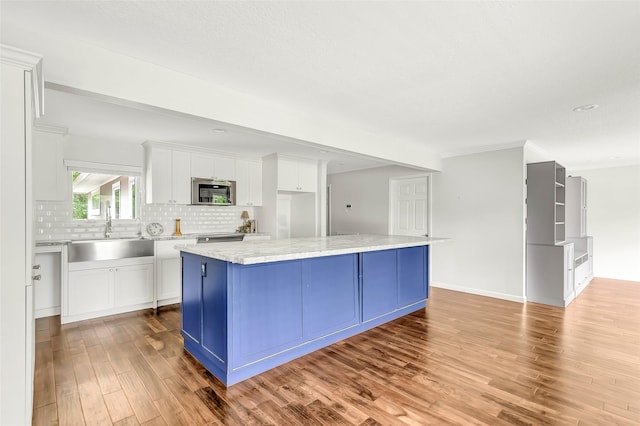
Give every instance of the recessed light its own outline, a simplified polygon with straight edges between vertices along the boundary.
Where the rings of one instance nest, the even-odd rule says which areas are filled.
[[[599,105],[595,104],[585,104],[587,105],[582,105],[574,108],[573,111],[576,112],[582,112],[591,110],[595,109],[599,107]]]
[[[217,128],[213,129],[213,132],[218,133],[224,133],[227,131],[224,129],[220,128]]]

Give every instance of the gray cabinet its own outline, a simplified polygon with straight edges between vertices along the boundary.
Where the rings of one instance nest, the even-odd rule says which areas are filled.
[[[553,161],[527,164],[527,244],[547,244],[551,245],[560,244],[565,241],[566,236],[565,229],[565,168]]]
[[[549,245],[527,244],[527,276],[526,293],[527,301],[562,307],[566,307],[575,297],[574,260],[574,243],[568,243],[561,245]]]

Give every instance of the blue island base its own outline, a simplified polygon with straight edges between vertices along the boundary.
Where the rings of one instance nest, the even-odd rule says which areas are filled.
[[[241,265],[183,252],[183,277],[182,330],[185,349],[225,385],[229,386],[344,339],[426,307],[428,292],[428,245],[406,248],[249,265]]]

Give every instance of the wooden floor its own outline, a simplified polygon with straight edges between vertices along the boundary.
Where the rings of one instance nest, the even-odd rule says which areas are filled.
[[[36,373],[34,404],[34,424],[160,425],[245,424],[297,425],[506,424],[640,425],[640,283],[596,279],[567,310],[534,304],[521,304],[434,288],[427,308],[306,356],[226,389],[182,349],[178,306],[162,309],[157,315],[150,310],[59,326],[59,316],[37,320]]]

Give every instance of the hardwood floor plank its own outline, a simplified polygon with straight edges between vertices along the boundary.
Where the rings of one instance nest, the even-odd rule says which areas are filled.
[[[53,364],[53,352],[51,348],[50,340],[36,343],[35,363],[43,367],[39,369],[35,370],[34,379],[34,401],[38,401],[38,405],[34,404],[34,408],[49,405],[56,402],[55,379]]]
[[[165,384],[177,401],[187,409],[189,414],[194,418],[196,424],[203,424],[215,420],[214,414],[198,395],[190,390],[180,377],[176,376],[172,376],[164,379]]]
[[[70,426],[85,425],[80,399],[76,384],[75,383],[65,382],[66,383],[56,384],[56,397],[59,426]]]
[[[156,407],[167,424],[178,426],[187,426],[195,424],[195,420],[186,413],[184,409],[172,394],[167,397],[154,401]]]
[[[149,394],[154,401],[158,399],[165,398],[170,394],[160,376],[157,375],[142,355],[130,359],[132,365],[138,376],[144,384]]]
[[[114,423],[135,415],[123,390],[119,390],[103,396],[107,408],[112,422]]]
[[[508,425],[529,424],[586,425],[640,425],[640,284],[629,282],[597,279],[566,309],[534,304],[523,304],[434,288],[426,308],[300,358],[227,388],[182,348],[179,305],[146,310],[64,325],[60,325],[59,316],[36,320],[37,337],[33,424],[203,425],[304,424],[327,425],[470,424]]]
[[[153,402],[142,381],[138,376],[135,371],[129,371],[118,375],[122,388],[134,412],[138,422],[143,423],[160,415]]]
[[[34,407],[32,426],[43,426],[58,425],[58,418],[57,405],[54,401],[53,403],[35,408]]]
[[[98,426],[111,423],[111,418],[98,384],[94,381],[90,381],[77,386],[85,422],[85,424]]]
[[[99,385],[102,393],[106,395],[117,391],[122,389],[116,373],[113,368],[111,362],[97,362],[92,364]]]

